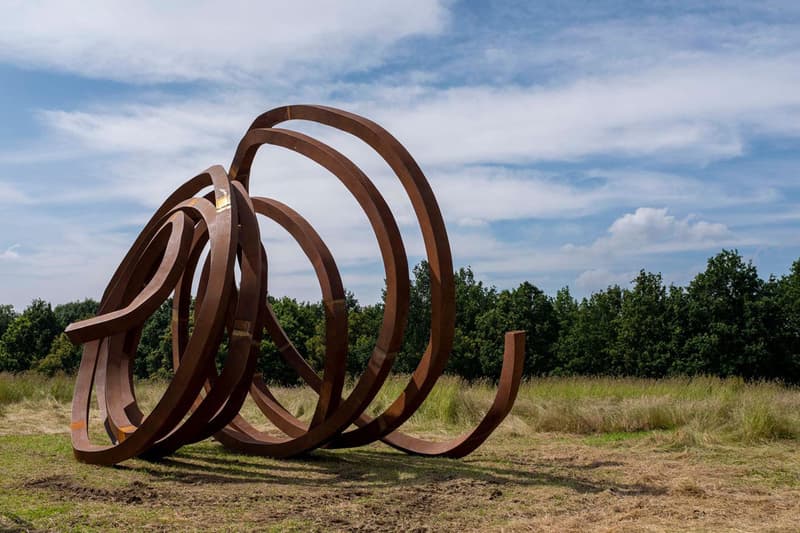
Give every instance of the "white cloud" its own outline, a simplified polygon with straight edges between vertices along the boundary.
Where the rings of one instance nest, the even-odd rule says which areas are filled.
[[[15,244],[10,246],[0,253],[0,261],[16,260],[20,257],[18,251],[16,250],[20,248],[20,244]]]
[[[637,16],[630,9],[621,10],[612,17],[603,16],[587,21],[577,16],[565,16],[565,21],[554,29],[512,33],[473,43],[468,53],[454,59],[450,67],[456,72],[487,71],[504,82],[516,79],[523,73],[549,68],[552,76],[562,79],[588,72],[610,74],[637,71],[658,66],[678,66],[700,61],[715,61],[725,57],[777,56],[797,49],[800,39],[792,16],[787,14],[780,20],[765,21],[761,9],[763,2],[737,5],[735,9],[739,20],[735,22],[711,11],[705,16],[672,10],[647,17]],[[683,8],[688,8],[687,2],[682,2]],[[791,6],[783,5],[784,11]]]
[[[703,221],[692,222],[689,216],[681,221],[668,214],[666,208],[659,209],[643,207],[616,220],[609,229],[612,240],[630,244],[636,244],[671,239],[678,239],[692,241],[716,240],[722,238],[728,237],[730,233],[727,227],[722,224]]]
[[[67,217],[44,211],[38,211],[36,217],[24,217],[24,209],[15,209],[8,213],[8,217],[5,221],[3,236],[11,235],[25,246],[13,245],[0,255],[0,303],[10,303],[19,309],[28,304],[33,298],[40,297],[56,304],[87,297],[99,297],[135,235],[119,234],[112,229],[116,222],[113,218],[106,220],[93,220],[90,216],[83,220],[78,217]]]
[[[376,119],[394,133],[426,167],[488,163],[521,164],[555,160],[575,160],[597,155],[650,158],[683,162],[709,161],[741,155],[754,135],[800,136],[800,103],[798,57],[786,56],[775,58],[744,58],[645,70],[631,74],[579,79],[556,86],[467,86],[448,88],[383,86],[328,86],[343,95],[334,103]],[[266,110],[259,94],[234,91],[215,98],[202,97],[179,102],[128,105],[117,108],[43,112],[42,117],[52,130],[77,140],[87,149],[164,153],[234,143],[256,113]],[[330,101],[321,87],[318,97]]]
[[[403,140],[407,140],[412,152],[429,164],[455,164],[496,162],[521,164],[545,160],[579,159],[595,155],[642,156],[704,161],[741,155],[752,132],[794,134],[787,124],[800,117],[800,70],[796,69],[797,56],[785,56],[778,58],[721,59],[710,62],[644,70],[629,74],[580,79],[555,86],[472,86],[428,91],[407,105],[390,105],[395,89],[389,91],[387,101],[375,105],[373,112]]]
[[[768,242],[763,235],[738,235],[722,224],[698,219],[693,216],[678,218],[669,214],[666,208],[650,208],[644,207],[616,218],[609,226],[606,232],[587,245],[569,244],[562,246],[552,242],[523,241],[497,242],[486,232],[469,234],[457,233],[453,239],[454,250],[463,247],[476,271],[485,273],[490,279],[503,278],[537,281],[555,274],[563,279],[563,284],[576,277],[576,287],[587,292],[615,283],[624,284],[634,278],[638,269],[656,263],[655,270],[663,270],[665,262],[680,252],[701,252],[716,253],[720,248],[763,244]],[[590,234],[592,230],[584,226],[584,234]]]
[[[603,242],[627,231],[625,217],[594,245],[554,248],[552,244],[520,237],[510,242],[500,242],[489,224],[494,221],[528,219],[560,221],[657,202],[701,209],[775,201],[776,189],[737,184],[733,187],[684,176],[629,167],[588,169],[565,175],[528,168],[511,169],[499,166],[474,166],[463,163],[430,166],[424,156],[415,155],[428,174],[448,225],[456,264],[470,264],[494,277],[516,271],[520,279],[574,269],[595,270],[602,264],[609,272],[621,265],[610,256],[625,256],[625,251],[613,255]],[[133,199],[150,210],[183,181],[212,163],[228,164],[240,135],[255,113],[247,110],[254,100],[208,100],[190,100],[174,106],[137,105],[117,110],[108,109],[43,115],[65,140],[77,141],[85,152],[109,158],[102,164],[107,178],[93,190],[96,197]],[[264,147],[253,168],[253,192],[284,201],[310,220],[331,248],[343,272],[347,288],[359,288],[359,296],[367,302],[376,299],[382,282],[378,249],[365,217],[344,188],[328,173],[286,150]],[[409,203],[389,169],[358,143],[322,128],[313,134],[345,152],[375,180],[398,218],[412,264],[424,252]],[[304,298],[316,298],[316,284],[300,281],[313,279],[304,256],[282,230],[265,228],[264,234],[270,256],[271,287]],[[643,254],[677,249],[688,244],[694,249],[706,250],[723,240],[662,238],[629,252]],[[709,231],[704,224],[688,219],[676,220],[665,212],[659,214],[676,231],[685,225],[689,236]],[[376,275],[354,279],[366,267]],[[67,127],[73,119],[91,126]],[[640,210],[627,216],[637,219],[648,212]],[[648,223],[659,229],[657,215]],[[162,124],[169,135],[158,137]],[[305,126],[294,121],[288,127]],[[401,138],[410,146],[416,142]],[[586,236],[586,229],[575,232]]]
[[[565,251],[586,251],[595,254],[640,254],[650,252],[674,251],[704,249],[719,247],[734,241],[731,231],[723,224],[694,219],[690,216],[680,219],[668,214],[667,208],[658,208],[640,207],[633,213],[628,213],[615,220],[608,229],[608,235],[599,238],[588,247],[565,245]]]
[[[91,77],[108,78],[136,83],[159,81],[209,80],[239,83],[283,77],[283,81],[317,77],[323,73],[359,70],[378,62],[390,45],[408,36],[438,33],[446,25],[448,14],[443,2],[423,0],[396,2],[387,0],[322,2],[310,0],[248,2],[244,0],[163,3],[155,1],[132,2],[92,0],[74,2],[13,0],[5,3],[0,24],[0,60],[10,63],[63,70]]]
[[[99,111],[95,112],[54,110],[41,112],[40,116],[49,127],[70,140],[79,142],[81,146],[95,152],[176,153],[191,149],[196,150],[215,147],[245,130],[246,126],[239,126],[238,130],[232,126],[237,123],[247,124],[248,115],[238,113],[229,107],[224,112],[222,106],[216,106],[212,109],[187,109],[181,104],[174,106],[168,104],[162,107],[155,108],[151,106],[131,105],[112,111]]]
[[[314,3],[231,3],[133,4],[92,0],[77,7],[54,2],[14,2],[0,21],[0,62],[138,84],[200,80],[189,92],[180,86],[136,90],[134,98],[113,96],[84,105],[39,111],[46,136],[27,148],[0,153],[0,162],[11,166],[68,160],[67,175],[0,182],[0,205],[31,204],[57,216],[34,218],[20,210],[19,221],[4,229],[26,248],[8,248],[0,256],[20,255],[0,268],[3,296],[27,302],[33,293],[56,301],[98,293],[134,235],[113,232],[142,224],[152,208],[184,180],[212,164],[228,165],[238,140],[254,116],[272,106],[301,101],[320,102],[352,110],[381,122],[406,145],[428,175],[447,222],[456,265],[469,264],[486,280],[573,280],[586,291],[622,281],[647,261],[664,261],[673,252],[713,252],[718,247],[750,244],[788,246],[792,231],[776,232],[777,217],[768,217],[756,232],[746,220],[784,200],[797,172],[748,171],[737,165],[738,178],[718,174],[713,162],[746,154],[757,140],[800,137],[799,34],[791,21],[759,22],[746,13],[736,25],[719,15],[609,17],[551,19],[540,9],[524,32],[449,24],[449,1]],[[365,302],[376,299],[382,281],[378,249],[364,215],[344,188],[326,173],[292,154],[264,147],[254,166],[253,192],[286,201],[314,224],[337,257],[348,288],[357,288]],[[360,144],[325,129],[291,122],[350,156],[374,180],[396,214],[412,264],[424,252],[409,202],[386,166]],[[281,230],[264,227],[273,289],[305,298],[318,298],[318,288],[304,256]],[[434,35],[442,38],[428,43],[407,38]],[[522,220],[533,229],[496,223]],[[60,208],[67,212],[86,211],[65,222]],[[497,8],[527,13],[525,6]],[[104,213],[111,201],[121,212]],[[704,219],[683,215],[702,211]]]
[[[429,175],[445,216],[453,221],[492,221],[534,218],[541,219],[565,219],[576,218],[609,210],[656,202],[682,205],[683,208],[702,207],[706,209],[745,204],[754,205],[774,201],[778,194],[773,188],[738,184],[734,187],[668,173],[628,169],[575,171],[571,176],[528,169],[510,170],[504,167],[465,167],[459,170],[432,170]]]

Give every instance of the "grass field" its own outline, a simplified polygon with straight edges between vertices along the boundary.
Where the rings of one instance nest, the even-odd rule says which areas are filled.
[[[514,412],[482,448],[464,460],[410,458],[379,444],[355,450],[320,451],[300,460],[277,460],[233,454],[212,440],[184,448],[164,462],[132,460],[113,468],[82,465],[72,459],[68,433],[71,378],[0,377],[0,530],[107,530],[111,528],[162,530],[384,530],[731,531],[798,531],[800,512],[800,390],[769,383],[746,384],[737,380],[698,379],[646,380],[589,378],[558,378],[535,380],[523,385]],[[438,438],[454,435],[476,423],[493,398],[493,385],[469,384],[446,378],[406,428],[413,433]],[[298,416],[311,416],[314,397],[309,391],[283,388],[276,393]],[[145,381],[137,389],[142,405],[154,405],[164,384]],[[376,407],[389,401],[405,382],[394,379]],[[243,412],[250,421],[261,420],[249,403]]]

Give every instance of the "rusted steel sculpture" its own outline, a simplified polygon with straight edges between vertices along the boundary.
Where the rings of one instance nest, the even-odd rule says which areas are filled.
[[[215,165],[180,186],[153,215],[115,272],[103,296],[97,317],[72,324],[66,330],[72,342],[85,344],[73,399],[71,433],[75,457],[87,463],[114,464],[136,456],[160,457],[188,444],[213,436],[230,449],[276,457],[294,457],[320,447],[337,448],[359,446],[379,440],[408,453],[431,456],[463,457],[477,448],[508,414],[517,394],[523,367],[525,333],[507,332],[499,389],[489,412],[474,430],[449,442],[428,442],[397,431],[421,405],[444,370],[453,343],[455,320],[455,288],[451,255],[444,222],[429,184],[413,158],[397,140],[376,123],[351,113],[323,106],[299,105],[276,108],[258,117],[241,140],[229,171]],[[382,325],[365,371],[347,396],[342,398],[347,354],[347,318],[344,288],[333,256],[312,226],[294,210],[276,200],[248,195],[250,170],[256,153],[263,144],[279,146],[301,154],[333,173],[355,197],[367,216],[379,244],[385,270],[386,296]],[[382,414],[372,419],[364,413],[386,379],[402,341],[409,305],[409,279],[407,258],[396,221],[379,191],[360,169],[340,153],[310,136],[274,126],[289,120],[311,121],[335,128],[363,140],[389,164],[409,196],[421,228],[431,273],[431,329],[429,343],[406,388]],[[326,325],[326,357],[321,377],[312,369],[285,334],[267,300],[267,257],[260,238],[257,214],[279,223],[299,244],[314,268],[322,291]],[[133,361],[144,322],[173,292],[172,337],[174,376],[157,405],[147,415],[138,407],[132,379]],[[309,424],[297,419],[281,405],[255,370],[261,337],[265,329],[288,364],[320,397]],[[238,414],[248,392],[269,421],[286,435],[280,437],[258,430]],[[111,445],[90,443],[88,424],[93,389]],[[229,340],[229,354],[219,372],[214,357],[226,332]],[[199,271],[199,282],[190,329],[191,288],[205,248],[209,252]]]

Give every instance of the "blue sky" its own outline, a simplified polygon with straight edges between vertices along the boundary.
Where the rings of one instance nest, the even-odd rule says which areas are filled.
[[[0,6],[0,208],[0,301],[22,308],[37,296],[56,303],[100,295],[114,269],[154,208],[179,184],[212,164],[228,165],[239,139],[256,114],[286,103],[324,103],[361,113],[383,124],[408,147],[430,179],[447,222],[456,265],[471,265],[478,278],[505,289],[527,279],[551,294],[566,284],[579,296],[615,283],[626,284],[640,268],[662,272],[667,282],[686,283],[723,247],[736,247],[766,275],[786,273],[800,248],[800,3],[788,1],[655,2],[462,2],[446,1],[234,2],[68,2],[11,0]],[[363,214],[336,179],[294,155],[263,148],[254,166],[253,193],[281,199],[313,222],[336,256],[346,286],[365,302],[377,301],[383,282],[379,253]],[[327,129],[292,123],[346,153],[374,179],[398,218],[412,263],[422,258],[421,238],[407,198],[387,167],[362,145]],[[320,291],[298,246],[266,222],[261,226],[270,264],[271,293],[318,300]]]

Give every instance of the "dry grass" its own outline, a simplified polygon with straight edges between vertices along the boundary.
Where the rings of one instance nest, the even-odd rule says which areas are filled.
[[[212,441],[186,447],[168,460],[156,463],[133,459],[114,469],[77,464],[71,457],[66,429],[69,407],[62,394],[40,393],[6,402],[0,420],[0,510],[0,529],[106,530],[110,529],[315,530],[480,530],[539,531],[796,531],[800,513],[799,390],[768,383],[748,384],[732,379],[659,380],[577,379],[538,379],[523,385],[514,413],[479,451],[464,460],[409,458],[378,444],[357,450],[319,451],[301,460],[281,461],[229,453]],[[468,386],[450,377],[408,425],[411,432],[429,435],[452,435],[475,423],[491,401],[494,388],[487,383]],[[292,412],[307,418],[313,410],[314,395],[307,390],[277,389],[276,393]],[[156,403],[164,384],[146,381],[137,388],[142,405]],[[396,378],[380,401],[385,405],[404,384]],[[252,422],[261,419],[249,403],[243,411]]]
[[[532,435],[543,432],[558,432],[584,435],[666,431],[680,445],[701,445],[705,443],[753,443],[780,440],[800,440],[800,389],[769,382],[746,383],[741,380],[702,377],[658,380],[615,378],[545,378],[523,382],[513,413],[504,427],[515,435]],[[35,374],[18,376],[0,373],[0,434],[63,432],[69,421],[69,403],[72,387],[72,377],[44,378]],[[493,400],[495,386],[489,382],[468,384],[457,378],[447,376],[441,379],[427,400],[406,426],[415,431],[425,433],[454,433],[475,425]],[[316,396],[309,388],[274,387],[274,393],[294,415],[309,420],[315,406]],[[390,379],[369,410],[374,415],[386,408],[408,382],[405,376],[397,376]],[[137,384],[137,397],[145,410],[154,406],[165,386],[163,381],[145,381]],[[266,429],[270,427],[253,403],[248,400],[242,414],[256,425]]]
[[[658,380],[595,378],[579,378],[534,380],[522,387],[515,409],[515,415],[526,421],[534,431],[557,431],[582,434],[649,431],[656,430],[679,430],[681,441],[698,443],[712,441],[750,443],[783,439],[800,439],[800,390],[773,383],[745,383],[738,379],[703,378]]]
[[[546,378],[527,381],[521,387],[510,423],[518,433],[558,432],[588,434],[666,430],[680,432],[682,441],[749,443],[781,439],[800,440],[800,389],[767,382],[746,383],[738,379],[701,378],[658,380],[603,378]],[[45,378],[35,375],[13,376],[0,373],[0,433],[32,432],[13,428],[10,421],[23,421],[39,432],[46,432],[51,420],[62,419],[57,411],[67,409],[72,387],[72,377]],[[410,427],[422,432],[455,431],[475,425],[493,400],[495,386],[489,383],[466,384],[458,378],[444,377],[438,384],[422,407],[409,422]],[[309,388],[275,387],[274,393],[294,415],[307,420],[313,412],[317,397]],[[373,414],[382,411],[395,398],[407,381],[404,376],[391,378],[369,410]],[[137,395],[144,408],[152,407],[157,401],[166,383],[157,381],[144,381],[137,385]],[[252,403],[248,402],[243,412],[253,422],[268,427]],[[54,423],[51,431],[60,432],[64,427]],[[37,413],[45,416],[46,420],[36,421]]]
[[[74,378],[67,376],[46,377],[36,373],[17,375],[0,372],[0,410],[8,405],[25,401],[52,400],[63,403],[70,401],[72,394]]]

